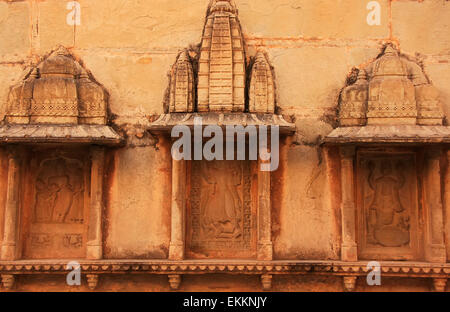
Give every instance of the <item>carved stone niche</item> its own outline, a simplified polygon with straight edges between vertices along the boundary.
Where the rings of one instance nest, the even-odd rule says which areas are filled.
[[[416,152],[404,152],[392,150],[383,152],[377,151],[362,151],[357,152],[357,179],[356,183],[357,193],[357,238],[359,259],[402,260],[418,260],[422,258],[424,252],[421,252],[422,242],[419,237],[423,230],[419,228],[419,206],[417,165]]]
[[[356,81],[344,88],[340,101],[339,120],[341,125],[324,139],[326,149],[339,150],[339,159],[328,165],[340,167],[340,193],[336,197],[341,199],[342,233],[341,257],[343,261],[369,260],[416,260],[442,263],[446,262],[446,249],[444,243],[443,196],[449,197],[441,191],[449,186],[443,186],[445,162],[444,154],[450,142],[450,127],[442,126],[443,118],[438,92],[427,80],[421,68],[401,55],[392,44],[387,44],[379,58],[365,68],[359,70]]]
[[[246,68],[244,41],[234,0],[212,0],[209,5],[199,54],[195,59],[194,51],[181,51],[172,69],[169,90],[168,112],[153,119],[149,129],[156,136],[169,136],[175,126],[194,128],[196,118],[201,118],[203,126],[220,126],[225,134],[227,126],[253,126],[257,129],[273,126],[279,127],[280,135],[289,135],[295,132],[295,126],[279,115],[275,115],[275,85],[271,67],[266,54],[261,51],[257,53],[253,66]],[[178,160],[172,159],[172,202],[171,239],[169,251],[169,260],[181,260],[187,258],[213,259],[217,258],[234,259],[253,259],[272,260],[270,172],[263,172],[257,169],[263,163],[263,159],[238,161],[230,160]],[[246,93],[246,77],[250,77],[248,95]],[[225,135],[225,141],[231,138]]]
[[[247,161],[193,161],[189,163],[188,173],[187,210],[188,219],[187,224],[186,250],[188,258],[257,258],[257,207],[258,203],[257,192],[253,191],[258,182],[255,178],[258,174],[251,174],[257,169],[254,163]],[[270,194],[263,194],[270,197]]]
[[[70,54],[65,48],[59,47],[29,72],[21,83],[11,88],[7,108],[6,116],[0,127],[0,148],[2,161],[0,179],[5,191],[0,192],[1,238],[0,260],[33,259],[72,259],[77,258],[100,259],[102,255],[102,231],[101,227],[103,200],[103,171],[106,148],[122,144],[122,139],[107,123],[107,98],[105,90],[90,77],[87,72]]]

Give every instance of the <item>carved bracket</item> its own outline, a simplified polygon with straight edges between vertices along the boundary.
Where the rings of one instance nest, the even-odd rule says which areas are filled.
[[[266,275],[261,275],[261,281],[263,290],[267,291],[271,290],[272,286],[272,277],[274,277],[270,274],[264,274]]]
[[[87,274],[86,276],[89,289],[94,290],[97,288],[98,283],[99,279],[99,275],[95,274]]]
[[[433,278],[433,282],[434,290],[437,292],[445,292],[446,288],[447,280],[446,278]]]
[[[344,276],[343,279],[344,290],[348,292],[352,292],[356,290],[356,286],[357,276]]]
[[[178,290],[181,283],[181,275],[168,275],[169,283],[172,290]]]
[[[2,274],[1,277],[2,284],[3,286],[6,290],[12,290],[15,284],[15,276],[11,274]]]

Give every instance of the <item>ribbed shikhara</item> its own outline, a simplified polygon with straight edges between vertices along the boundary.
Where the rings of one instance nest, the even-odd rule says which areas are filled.
[[[274,113],[275,107],[275,96],[274,98],[275,91],[274,82],[271,68],[264,53],[260,51],[257,53],[255,62],[252,69],[249,92],[249,108],[251,112],[262,113]]]
[[[237,16],[237,11],[235,5],[230,0],[226,1],[222,1],[212,0],[204,30],[201,48],[201,53],[199,62],[198,85],[198,111],[202,112],[213,111],[230,111],[243,112],[245,109],[245,64],[243,40],[241,28]]]
[[[192,112],[194,109],[193,84],[194,84],[193,71],[192,65],[189,59],[187,51],[181,52],[172,68],[171,75],[170,100],[170,112]]]

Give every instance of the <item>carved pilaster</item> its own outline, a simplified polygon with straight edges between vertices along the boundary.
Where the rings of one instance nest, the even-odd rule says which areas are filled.
[[[105,150],[100,147],[93,147],[91,150],[91,192],[89,216],[89,228],[88,232],[87,255],[87,259],[102,259],[102,222],[103,200],[103,184],[104,162]]]
[[[172,165],[172,193],[171,216],[171,239],[169,249],[169,260],[183,260],[185,256],[185,201],[186,167],[186,161],[182,160],[178,161],[173,158]]]
[[[426,256],[426,260],[431,262],[444,263],[446,262],[446,253],[444,241],[444,233],[443,208],[441,194],[441,184],[440,165],[441,149],[430,149],[427,153],[425,162],[424,183],[424,202],[426,205],[426,244],[425,248]]]
[[[168,275],[169,283],[170,286],[172,290],[178,290],[181,283],[181,275]]]
[[[5,289],[8,290],[12,290],[15,285],[15,276],[11,274],[2,274],[1,277],[2,284]]]
[[[7,192],[4,220],[4,232],[0,260],[16,260],[18,257],[17,245],[18,233],[18,219],[20,199],[19,197],[20,191],[19,192],[20,184],[20,152],[15,146],[7,149],[8,161],[8,169]]]
[[[447,150],[446,154],[447,158],[447,169],[445,175],[444,186],[445,190],[444,191],[444,196],[445,206],[444,206],[446,219],[444,221],[445,231],[445,240],[447,243],[446,247],[447,249],[447,258],[450,259],[450,150]]]
[[[344,276],[343,279],[344,290],[348,292],[352,292],[356,290],[356,285],[357,277],[355,276]]]
[[[271,175],[270,171],[260,171],[261,163],[266,162],[260,159],[258,166],[258,235],[258,247],[257,256],[258,260],[273,260],[273,246],[271,236],[271,196],[270,192],[271,184]]]
[[[94,290],[97,288],[99,279],[99,275],[95,274],[87,274],[86,277],[89,289]]]
[[[263,290],[267,291],[271,290],[272,286],[272,275],[268,274],[263,274],[265,275],[261,275],[261,281]]]
[[[340,147],[341,167],[341,204],[342,226],[342,235],[341,258],[344,261],[357,261],[356,227],[356,211],[355,198],[354,169],[354,165],[355,147]]]

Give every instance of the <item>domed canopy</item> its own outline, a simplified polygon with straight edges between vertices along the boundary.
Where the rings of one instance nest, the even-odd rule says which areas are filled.
[[[0,131],[0,141],[7,142],[35,142],[41,140],[55,142],[77,141],[88,142],[93,140],[118,143],[122,140],[110,127],[106,126],[107,120],[107,98],[106,91],[90,77],[86,70],[80,65],[64,47],[59,47],[38,65],[31,69],[23,81],[12,87],[8,99],[5,122]],[[39,136],[45,134],[44,139]]]
[[[450,128],[443,126],[443,111],[438,92],[434,86],[430,84],[421,67],[400,54],[392,44],[388,44],[381,55],[367,67],[358,69],[358,79],[344,88],[340,96],[339,109],[339,119],[340,127],[335,130],[326,138],[324,142],[338,144],[363,143],[449,143]]]

